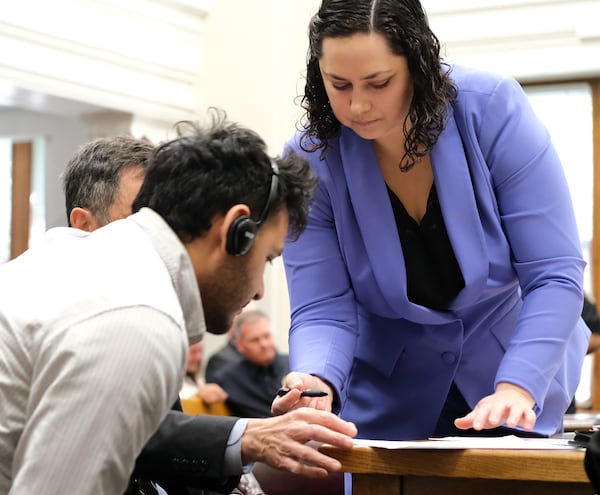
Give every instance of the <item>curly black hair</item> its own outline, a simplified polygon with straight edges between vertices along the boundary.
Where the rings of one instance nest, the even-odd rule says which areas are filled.
[[[309,42],[305,90],[300,103],[305,112],[303,123],[304,134],[301,143],[304,151],[328,150],[328,140],[339,135],[341,125],[333,113],[319,68],[319,61],[322,55],[322,45],[325,38],[350,36],[357,33],[378,33],[384,36],[393,54],[406,57],[414,88],[414,96],[404,125],[405,143],[405,154],[399,165],[401,171],[409,171],[417,160],[431,150],[445,126],[447,107],[457,98],[457,89],[450,77],[449,67],[441,61],[439,40],[430,29],[425,11],[418,0],[323,0],[318,11],[312,18],[309,25]]]
[[[204,126],[190,121],[179,122],[176,126],[178,136],[157,146],[151,156],[142,187],[132,206],[133,213],[144,207],[150,207],[160,215],[184,242],[200,237],[209,230],[215,215],[224,214],[235,204],[242,203],[249,206],[252,219],[257,220],[268,202],[269,208],[265,215],[269,217],[283,208],[287,209],[289,217],[289,234],[292,239],[298,236],[305,228],[311,201],[317,180],[306,159],[297,154],[289,154],[282,158],[272,158],[267,154],[265,141],[255,132],[237,123],[228,120],[224,111],[212,107],[209,111],[210,123]],[[276,190],[269,201],[273,172],[272,161],[278,166]]]

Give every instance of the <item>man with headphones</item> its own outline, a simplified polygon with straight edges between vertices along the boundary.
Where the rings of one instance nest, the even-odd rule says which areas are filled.
[[[264,264],[280,255],[287,235],[295,236],[303,230],[315,180],[305,161],[293,156],[273,162],[265,152],[265,144],[255,133],[230,123],[217,115],[209,129],[192,128],[190,132],[155,148],[142,187],[132,206],[133,215],[86,233],[77,229],[52,229],[45,240],[20,257],[0,267],[0,299],[5,303],[0,310],[0,376],[12,377],[10,381],[0,380],[0,396],[4,397],[0,420],[0,493],[41,493],[122,494],[133,470],[138,477],[156,480],[170,493],[199,493],[194,489],[211,488],[224,492],[234,487],[245,467],[257,461],[315,478],[340,469],[340,463],[305,444],[310,439],[349,448],[357,429],[329,413],[304,408],[276,418],[248,419],[203,416],[191,417],[168,409],[175,401],[183,378],[188,344],[200,339],[204,330],[219,334],[230,328],[233,317],[251,300],[262,297]],[[115,219],[113,207],[105,218],[95,217],[94,202],[98,197],[67,199],[68,214],[89,210],[97,227]],[[128,201],[120,188],[112,203]],[[135,458],[155,430],[141,457]]]

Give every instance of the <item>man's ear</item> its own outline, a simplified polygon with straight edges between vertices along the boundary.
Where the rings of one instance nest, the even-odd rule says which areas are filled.
[[[223,251],[229,252],[227,248],[228,237],[234,234],[231,229],[235,221],[241,217],[249,217],[250,213],[250,208],[244,204],[235,204],[225,214],[223,221],[220,227],[220,243]]]
[[[97,228],[98,226],[90,211],[84,208],[78,207],[74,207],[71,211],[69,218],[71,226],[75,228],[89,232],[91,232]]]

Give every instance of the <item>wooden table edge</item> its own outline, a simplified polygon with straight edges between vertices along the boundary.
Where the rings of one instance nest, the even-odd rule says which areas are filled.
[[[585,450],[581,449],[565,450],[478,449],[390,449],[356,446],[351,450],[345,450],[329,445],[321,445],[318,450],[339,460],[342,464],[343,471],[352,473],[474,478],[590,483],[584,467]]]

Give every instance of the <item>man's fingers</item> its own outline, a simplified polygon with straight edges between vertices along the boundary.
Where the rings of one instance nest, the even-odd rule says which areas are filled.
[[[321,478],[326,476],[330,472],[336,472],[341,470],[341,464],[338,460],[321,453],[317,450],[316,446],[312,446],[308,444],[295,444],[291,450],[287,453],[274,460],[274,464],[285,470],[289,471],[293,473],[314,478]]]

